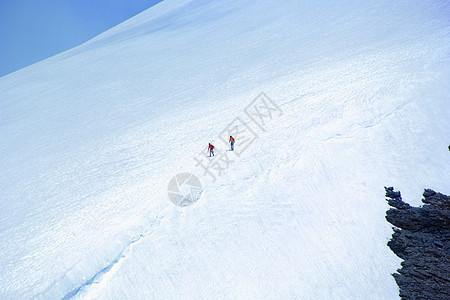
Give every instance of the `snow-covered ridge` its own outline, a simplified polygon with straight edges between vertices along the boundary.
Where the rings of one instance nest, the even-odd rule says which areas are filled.
[[[381,1],[365,3],[358,1],[304,1],[198,1],[165,1],[78,47],[0,79],[0,246],[0,299],[31,298],[210,298],[396,299],[399,292],[391,275],[398,267],[399,261],[385,245],[392,232],[385,220],[384,185],[395,185],[410,200],[427,186],[449,195],[448,117],[450,88],[448,4],[444,1]],[[264,132],[254,128],[259,138],[213,183],[192,160],[231,123],[262,90],[282,109],[283,115],[269,124]],[[202,198],[194,205],[183,210],[173,205],[167,197],[167,183],[178,172],[194,172],[202,181]]]

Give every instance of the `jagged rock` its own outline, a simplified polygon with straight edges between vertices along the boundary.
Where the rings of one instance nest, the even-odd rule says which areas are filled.
[[[410,207],[410,205],[402,201],[401,194],[398,190],[398,192],[394,191],[394,188],[392,187],[385,187],[386,195],[386,197],[391,198],[387,200],[390,206],[400,209],[405,209]]]
[[[400,191],[394,191],[394,188],[392,187],[385,187],[386,195],[386,197],[393,198],[393,199],[397,198],[401,198],[401,194]]]
[[[425,197],[422,201],[435,207],[440,208],[444,210],[450,210],[450,197],[442,194],[434,192],[433,190],[425,189],[423,196]]]
[[[436,245],[438,247],[442,248],[444,245],[438,241],[434,241],[434,245]]]
[[[429,197],[437,193],[434,192],[436,191],[434,191],[430,189],[425,189],[423,195],[425,197]]]
[[[399,295],[403,299],[450,299],[450,197],[436,192],[432,190],[426,189],[423,194],[425,203],[421,208],[413,207],[403,201],[400,192],[396,192],[392,187],[385,188],[387,200],[390,206],[394,207],[387,211],[386,219],[395,226],[393,235],[388,245],[395,254],[404,260],[401,268],[393,275],[400,289]]]

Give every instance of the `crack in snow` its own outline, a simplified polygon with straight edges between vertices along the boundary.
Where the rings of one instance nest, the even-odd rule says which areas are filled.
[[[139,236],[129,242],[125,247],[114,260],[102,269],[95,274],[88,280],[83,283],[79,286],[64,296],[62,299],[70,299],[75,296],[81,291],[93,285],[93,284],[97,284],[101,282],[102,278],[115,266],[123,261],[126,257],[132,245],[140,241],[145,235],[141,234]]]

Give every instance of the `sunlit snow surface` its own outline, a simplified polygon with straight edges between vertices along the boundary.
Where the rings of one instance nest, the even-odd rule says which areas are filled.
[[[391,275],[401,262],[385,245],[393,231],[385,220],[384,185],[394,185],[408,201],[418,205],[424,187],[450,194],[450,124],[449,3],[442,1],[165,1],[84,44],[0,79],[0,299],[56,298],[205,299],[237,298],[258,299],[397,299],[399,291]],[[265,124],[264,131],[249,122],[258,138],[213,182],[193,160],[212,141],[220,151],[227,147],[217,138],[235,118],[245,116],[244,108],[263,91],[280,107],[282,114]],[[174,206],[167,196],[167,185],[172,177],[181,172],[194,173],[201,181],[203,189],[199,201],[185,209]],[[241,146],[237,136],[236,151]]]

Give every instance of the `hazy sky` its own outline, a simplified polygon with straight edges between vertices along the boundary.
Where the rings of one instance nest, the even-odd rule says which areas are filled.
[[[162,0],[0,0],[0,77],[31,64],[69,49],[82,43],[152,6]]]

